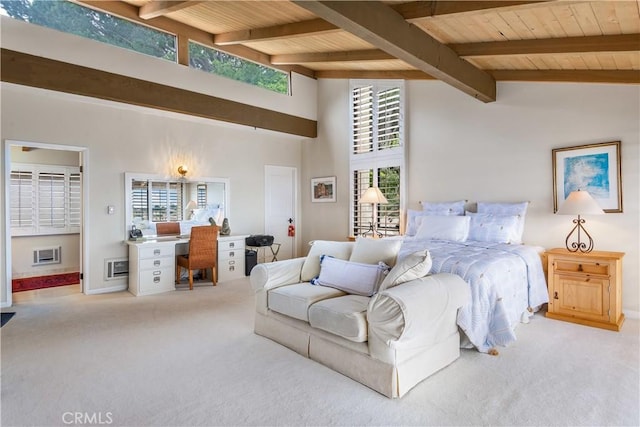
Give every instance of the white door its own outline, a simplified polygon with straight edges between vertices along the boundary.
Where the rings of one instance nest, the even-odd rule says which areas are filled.
[[[274,243],[278,243],[281,245],[278,253],[278,260],[294,258],[296,254],[295,236],[289,236],[289,226],[292,225],[295,229],[296,223],[296,191],[297,169],[292,167],[270,166],[265,166],[265,234],[274,236]]]

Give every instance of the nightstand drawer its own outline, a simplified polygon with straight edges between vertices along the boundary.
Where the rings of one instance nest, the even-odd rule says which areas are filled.
[[[556,273],[578,273],[609,276],[609,264],[607,263],[588,262],[569,260],[557,259],[555,262],[555,269]]]

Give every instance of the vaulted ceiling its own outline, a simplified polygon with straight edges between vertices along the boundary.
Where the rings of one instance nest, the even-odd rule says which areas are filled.
[[[600,82],[640,84],[640,0],[577,1],[567,0],[533,1],[309,1],[195,1],[134,0],[110,1],[75,0],[83,4],[177,34],[180,62],[188,61],[181,46],[192,40],[247,59],[284,70],[291,70],[316,78],[366,78],[439,79],[485,102],[495,101],[495,82],[503,80]]]

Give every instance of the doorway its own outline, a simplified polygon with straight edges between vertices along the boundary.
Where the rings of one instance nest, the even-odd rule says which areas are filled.
[[[279,243],[278,260],[290,259],[296,257],[297,251],[296,239],[297,199],[297,169],[293,167],[273,166],[266,165],[265,170],[265,234],[274,236],[274,242]]]
[[[71,293],[87,293],[87,283],[83,279],[87,257],[85,252],[87,236],[85,232],[87,191],[86,178],[87,148],[81,147],[13,140],[4,140],[5,172],[4,176],[5,206],[4,236],[5,240],[5,286],[2,290],[2,307],[9,307],[15,302],[53,295],[65,295]],[[17,215],[20,210],[15,207],[16,189],[23,184],[27,191],[24,200],[29,200],[29,191],[33,191],[33,198],[39,201]],[[49,201],[50,194],[56,194],[61,188],[64,192],[64,206]],[[13,294],[13,279],[27,291]],[[49,188],[46,202],[40,200],[45,188]],[[21,222],[19,227],[15,227],[17,218],[25,218],[26,224]],[[32,220],[36,225],[29,227],[29,217],[37,218]],[[22,173],[14,173],[19,168]],[[37,208],[38,212],[28,212]],[[43,214],[43,206],[48,213]],[[29,188],[32,179],[33,187]],[[59,214],[61,208],[64,214]],[[72,275],[77,280],[71,280]]]

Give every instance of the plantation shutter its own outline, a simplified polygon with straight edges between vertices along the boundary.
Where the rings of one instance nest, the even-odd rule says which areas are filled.
[[[68,225],[73,232],[74,227],[78,232],[81,224],[82,204],[82,188],[81,175],[79,172],[69,174],[68,195],[68,206],[67,210],[68,212]]]
[[[10,176],[10,226],[13,234],[33,233],[35,231],[34,216],[35,199],[34,195],[33,172],[26,170],[12,170]]]
[[[400,108],[400,88],[397,87],[379,91],[377,95],[377,145],[379,150],[400,146],[400,123],[401,119]]]
[[[206,208],[207,204],[207,185],[205,184],[198,184],[197,187],[197,206],[202,209]]]
[[[65,228],[66,222],[66,210],[65,173],[40,172],[38,175],[38,217],[39,231],[42,232],[51,229],[58,229]]]
[[[133,214],[134,218],[142,220],[149,220],[149,207],[148,186],[148,182],[145,180],[133,180],[132,185],[131,202]]]
[[[354,154],[364,153],[373,151],[373,90],[372,86],[356,87],[352,92],[352,145]]]

